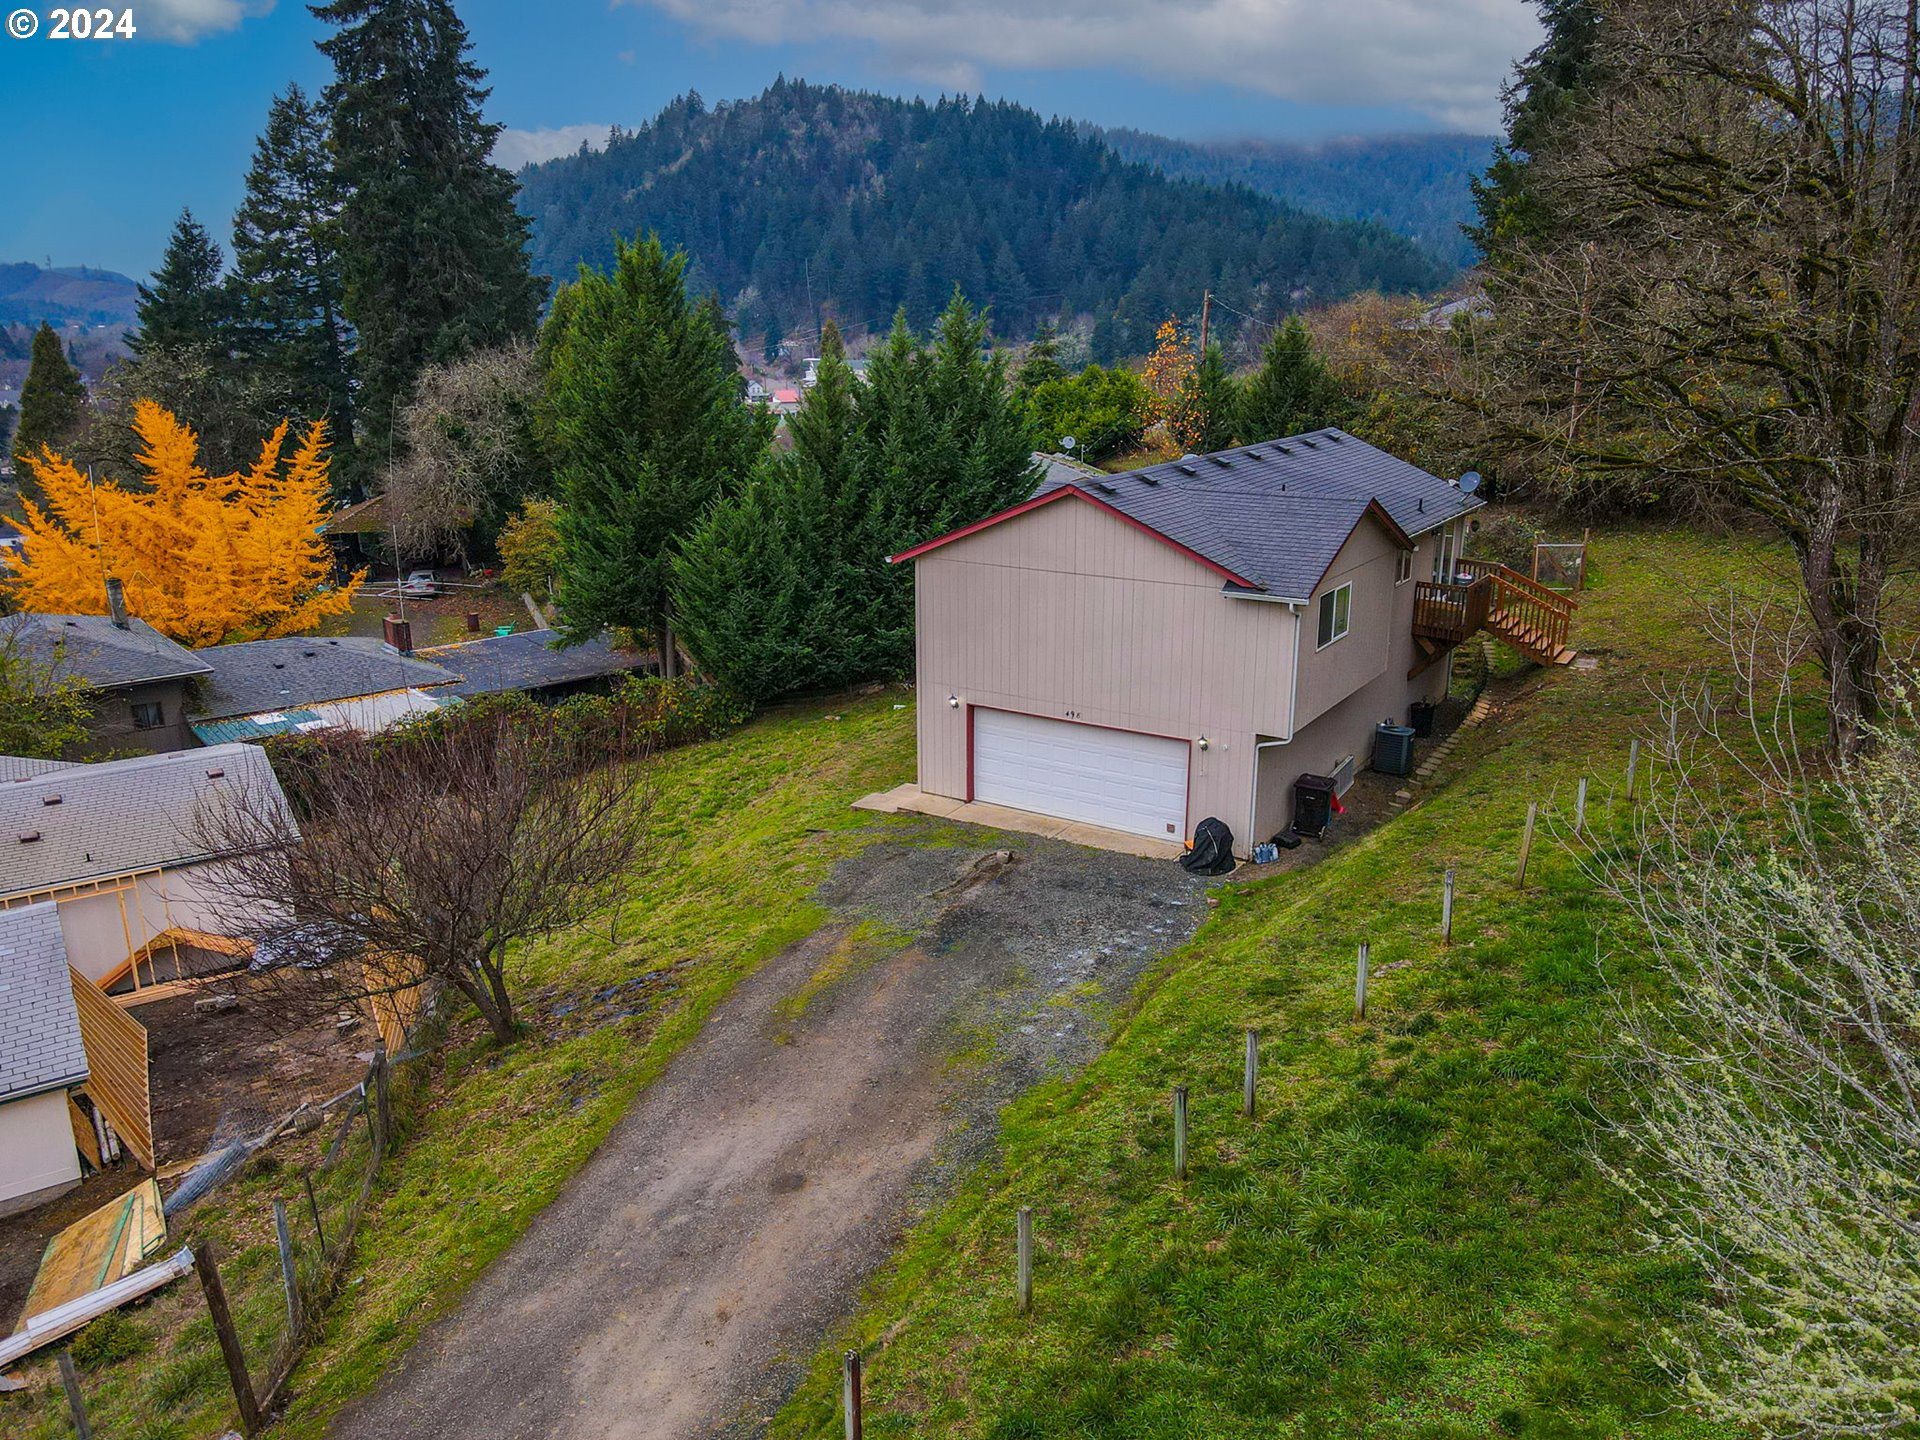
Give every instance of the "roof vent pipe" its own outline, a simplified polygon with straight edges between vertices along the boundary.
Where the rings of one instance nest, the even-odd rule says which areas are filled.
[[[106,594],[109,614],[113,625],[122,630],[130,629],[128,612],[125,601],[123,582],[117,577],[108,576],[105,581]]]

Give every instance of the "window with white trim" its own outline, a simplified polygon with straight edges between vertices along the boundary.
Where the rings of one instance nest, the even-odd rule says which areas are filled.
[[[1432,578],[1435,583],[1453,583],[1456,579],[1454,571],[1457,554],[1457,538],[1454,528],[1450,526],[1440,531],[1437,536]]]
[[[1410,549],[1404,549],[1398,552],[1395,585],[1404,584],[1412,578],[1414,561],[1414,551]]]
[[[1318,648],[1323,648],[1344,637],[1349,629],[1352,583],[1348,582],[1322,595],[1319,602],[1318,635]]]

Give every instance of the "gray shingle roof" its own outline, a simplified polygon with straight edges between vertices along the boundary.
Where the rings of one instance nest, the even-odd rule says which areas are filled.
[[[301,638],[291,637],[210,647],[200,653],[212,670],[192,708],[192,720],[211,720],[298,707],[407,689],[449,685],[459,677],[440,666],[389,651],[380,640],[364,637]]]
[[[295,833],[290,811],[264,751],[256,745],[228,744],[193,750],[72,766],[0,785],[0,898],[151,869],[175,867],[213,858],[200,831],[223,803],[244,803],[249,813],[277,815],[287,835]]]
[[[84,1082],[88,1071],[56,904],[44,902],[0,912],[0,1102]]]
[[[1448,482],[1334,428],[1098,478],[1077,475],[1052,465],[1034,493],[1038,496],[1069,486],[1116,509],[1240,577],[1254,589],[1282,599],[1305,601],[1373,501],[1409,536],[1417,537],[1484,504]]]
[[[119,629],[108,616],[24,613],[0,618],[0,644],[10,639],[42,665],[48,665],[95,688],[110,688],[152,681],[206,674],[210,667],[199,655],[167,638],[138,618],[130,619],[127,630]]]
[[[545,629],[489,637],[419,652],[458,674],[459,680],[447,693],[463,697],[572,684],[629,673],[643,664],[645,658],[637,652],[615,650],[602,638],[564,649],[553,649],[556,633]]]

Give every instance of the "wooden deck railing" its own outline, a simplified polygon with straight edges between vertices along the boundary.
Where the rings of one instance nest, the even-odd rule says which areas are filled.
[[[1482,578],[1467,584],[1416,582],[1413,621],[1414,635],[1450,644],[1460,644],[1478,630],[1487,619],[1494,587],[1490,579]]]
[[[1462,560],[1459,564],[1460,573],[1492,580],[1494,588],[1491,612],[1507,621],[1528,627],[1542,636],[1542,649],[1555,654],[1567,645],[1575,605],[1573,601],[1497,562]]]

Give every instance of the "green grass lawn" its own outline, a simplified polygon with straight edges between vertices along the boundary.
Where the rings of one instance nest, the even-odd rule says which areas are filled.
[[[1698,1294],[1699,1277],[1640,1254],[1633,1214],[1590,1161],[1608,1096],[1609,987],[1631,991],[1641,975],[1632,937],[1553,844],[1537,844],[1528,889],[1514,887],[1515,856],[1528,801],[1567,802],[1582,775],[1594,781],[1593,814],[1606,821],[1631,735],[1657,712],[1651,686],[1723,659],[1699,626],[1705,602],[1775,563],[1756,545],[1644,531],[1603,538],[1575,634],[1603,668],[1508,674],[1495,720],[1469,734],[1422,804],[1317,868],[1225,889],[1220,906],[1192,943],[1165,963],[1103,1057],[1077,1079],[1033,1090],[1006,1113],[1003,1157],[916,1231],[774,1427],[780,1437],[837,1435],[837,1354],[854,1344],[866,1355],[867,1435],[1022,1437],[1701,1436],[1721,1433],[1682,1411],[1645,1342]],[[1038,1229],[1035,1314],[1015,1313],[1014,1210],[1032,1204]],[[1172,1180],[1170,1090],[1191,1087],[1192,1173],[1185,1185]],[[1262,1035],[1260,1116],[1249,1124],[1238,1112],[1242,1033]],[[1460,898],[1452,949],[1437,943],[1441,874],[1456,865]],[[1374,974],[1367,1020],[1353,1020],[1354,951],[1370,941]]]

